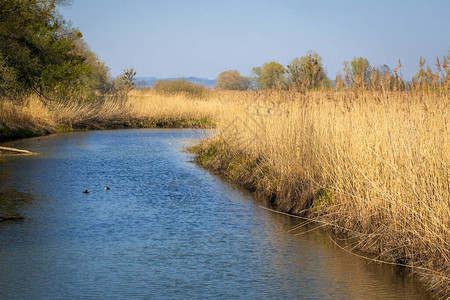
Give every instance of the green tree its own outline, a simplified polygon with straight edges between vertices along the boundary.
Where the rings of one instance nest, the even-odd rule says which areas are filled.
[[[222,72],[218,75],[217,82],[215,86],[216,89],[235,90],[245,90],[250,88],[250,81],[248,77],[242,76],[240,74],[237,70],[228,70],[230,71],[226,71]]]
[[[370,79],[371,67],[369,61],[365,58],[361,57],[357,58],[356,57],[349,63],[344,61],[344,67],[346,70],[346,74],[349,78],[350,82],[354,87],[361,88],[368,88],[370,84]]]
[[[444,56],[442,61],[443,75],[443,80],[444,84],[449,84],[450,76],[450,70],[449,66],[450,56],[450,50],[449,48],[447,56]]]
[[[104,64],[106,63],[100,61],[95,53],[89,50],[89,48],[85,42],[81,39],[76,42],[76,52],[80,55],[85,58],[84,64],[88,67],[88,72],[85,72],[81,75],[80,82],[82,82],[83,86],[92,90],[99,91],[103,93],[111,91],[113,86],[110,74],[110,69]]]
[[[381,66],[373,67],[370,76],[370,87],[377,90],[392,90],[394,87],[395,82],[395,78],[394,74],[389,67],[385,64]]]
[[[262,68],[260,67],[255,67],[253,68],[252,69],[251,76],[250,78],[253,89],[257,90],[261,89],[261,85],[260,78]]]
[[[20,95],[34,92],[48,99],[64,99],[71,95],[79,95],[90,88],[89,81],[99,74],[98,70],[103,69],[100,73],[105,70],[104,66],[95,71],[98,61],[82,42],[82,34],[78,31],[67,25],[57,12],[56,6],[65,1],[51,0],[29,0],[25,1],[13,0],[1,0],[0,5],[0,95]]]
[[[421,69],[417,71],[413,77],[412,80],[414,83],[427,84],[431,84],[432,80],[432,79],[425,70]]]
[[[201,85],[197,85],[192,82],[182,79],[175,80],[158,80],[152,88],[159,93],[171,95],[176,94],[182,94],[187,95],[193,97],[200,98],[206,95],[207,91],[205,87]]]
[[[294,58],[291,62],[287,67],[287,72],[289,75],[289,84],[296,89],[310,89],[319,87],[323,83],[325,83],[326,75],[324,68],[322,64],[322,58],[316,53],[310,50],[305,54],[307,55],[300,58]]]
[[[255,77],[255,85],[259,89],[265,89],[284,88],[286,84],[285,75],[286,70],[282,65],[276,62],[268,62],[270,63],[265,63],[260,67],[253,68],[252,73]]]
[[[12,67],[9,66],[2,53],[0,51],[0,95],[5,94],[13,94],[15,91],[20,89],[20,85],[18,83],[16,70]]]
[[[132,87],[133,89],[136,72],[134,69],[135,68],[132,68],[124,70],[121,76],[121,79],[126,89],[131,89]]]
[[[420,85],[422,88],[432,83],[432,75],[430,70],[428,66],[428,71],[424,71],[424,66],[426,62],[425,58],[421,57],[420,56],[419,65],[420,68],[412,78],[413,85]]]

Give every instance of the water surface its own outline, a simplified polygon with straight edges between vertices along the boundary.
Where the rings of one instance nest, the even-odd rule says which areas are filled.
[[[61,298],[122,299],[138,298],[187,299],[191,298],[348,299],[426,299],[430,297],[412,277],[407,277],[401,269],[366,262],[337,248],[327,234],[315,231],[298,236],[299,231],[288,232],[299,220],[270,212],[261,208],[251,195],[225,182],[190,162],[192,156],[182,151],[188,142],[199,135],[194,130],[118,130],[63,134],[17,141],[6,145],[43,153],[38,156],[0,156],[0,215],[21,215],[27,218],[23,222],[0,222],[0,299]],[[81,193],[88,188],[89,194]]]

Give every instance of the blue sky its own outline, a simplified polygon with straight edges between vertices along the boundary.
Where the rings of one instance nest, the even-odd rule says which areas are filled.
[[[386,64],[393,69],[401,58],[403,78],[409,80],[417,70],[420,56],[425,57],[429,65],[434,67],[437,55],[441,58],[450,50],[450,0],[428,1],[404,1],[384,0],[370,1],[280,0],[276,1],[262,0],[223,0],[219,1],[191,0],[73,0],[71,5],[60,9],[63,16],[82,32],[91,49],[111,68],[111,75],[116,76],[126,68],[135,67],[139,76],[174,77],[195,76],[213,79],[222,71],[236,69],[244,75],[250,75],[251,69],[266,62],[276,61],[286,66],[293,58],[303,56],[310,48],[322,57],[328,76],[333,79],[345,60],[349,61],[354,57],[364,56],[374,66]]]

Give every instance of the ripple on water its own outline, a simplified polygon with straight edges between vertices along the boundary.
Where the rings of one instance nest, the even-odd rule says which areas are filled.
[[[295,236],[297,232],[287,233],[289,229],[298,224],[297,220],[261,209],[249,194],[222,181],[190,162],[191,155],[181,151],[185,140],[195,138],[195,130],[119,130],[89,132],[57,135],[11,142],[10,145],[45,154],[38,156],[2,158],[0,172],[0,214],[17,214],[26,216],[26,221],[18,223],[0,223],[0,263],[2,270],[0,281],[0,298],[28,299],[33,298],[271,298],[340,299],[425,299],[430,298],[411,277],[397,274],[395,268],[367,263],[334,247],[327,236],[318,232]],[[88,188],[89,194],[81,193]]]

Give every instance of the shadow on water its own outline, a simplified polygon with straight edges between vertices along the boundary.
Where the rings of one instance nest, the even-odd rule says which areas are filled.
[[[431,296],[419,282],[416,276],[411,275],[406,268],[373,262],[368,255],[357,251],[351,252],[342,249],[351,249],[351,242],[355,241],[341,234],[337,235],[329,229],[324,228],[317,224],[302,225],[306,223],[299,219],[278,214],[273,212],[269,212],[270,216],[274,221],[274,229],[268,232],[276,244],[282,244],[284,240],[294,238],[298,248],[305,247],[305,243],[311,243],[313,251],[321,251],[323,260],[313,262],[321,265],[313,267],[324,271],[319,276],[325,282],[334,282],[338,284],[327,287],[332,291],[351,291],[351,298],[358,299],[364,295],[364,299],[376,299],[385,293],[386,298],[399,299],[425,299]],[[308,258],[302,257],[292,263],[297,263],[300,269]],[[370,258],[366,260],[356,256],[354,254]]]
[[[0,226],[0,265],[4,269],[0,281],[0,298],[28,299],[35,298],[223,298],[380,299],[430,299],[429,295],[412,276],[405,276],[402,269],[368,262],[343,251],[332,242],[330,233],[323,230],[308,231],[311,227],[290,231],[303,221],[260,208],[265,204],[252,195],[222,180],[191,163],[192,155],[181,151],[186,140],[197,137],[197,133],[191,130],[118,130],[67,134],[17,141],[8,145],[46,154],[39,156],[0,158],[0,214],[21,214],[27,219],[19,224],[3,222]],[[81,193],[88,188],[89,194]]]
[[[14,173],[9,172],[8,168],[8,164],[5,163],[6,159],[0,159],[0,165],[2,165],[2,171],[0,171],[0,217],[13,216],[22,216],[23,208],[29,205],[35,200],[31,192],[25,188],[21,188],[19,189],[10,183],[16,180]]]
[[[266,209],[270,205],[268,199],[235,186],[230,182],[221,192],[233,194],[238,193],[249,196],[251,205],[256,205],[258,212],[254,217],[258,219],[263,219],[266,237],[266,242],[272,245],[273,251],[266,253],[266,259],[270,260],[271,269],[289,269],[289,278],[283,278],[284,282],[295,280],[305,281],[301,298],[312,299],[433,299],[432,294],[419,281],[418,277],[410,273],[407,268],[400,266],[393,266],[372,261],[370,255],[357,251],[352,252],[344,249],[350,249],[354,240],[342,234],[337,234],[330,229],[313,222],[310,222]],[[236,195],[229,197],[235,200],[237,205],[244,197]],[[215,175],[219,180],[223,180],[223,176]],[[316,286],[320,286],[320,291],[316,290]],[[367,260],[360,257],[367,257]],[[282,285],[277,288],[284,288]]]

